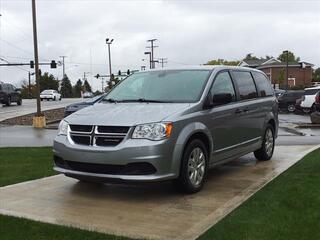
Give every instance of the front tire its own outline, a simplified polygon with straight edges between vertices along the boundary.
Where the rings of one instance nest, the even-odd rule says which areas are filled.
[[[22,104],[22,99],[21,98],[17,101],[17,105],[21,106]]]
[[[273,155],[275,142],[275,135],[274,133],[275,131],[272,125],[270,124],[268,124],[265,131],[264,136],[264,137],[261,148],[255,151],[254,154],[257,160],[263,161],[267,161],[271,159]]]
[[[178,178],[174,182],[177,189],[186,193],[195,193],[201,190],[204,184],[207,171],[208,159],[208,152],[203,142],[198,139],[194,139],[187,145],[184,151],[181,163],[180,174]]]

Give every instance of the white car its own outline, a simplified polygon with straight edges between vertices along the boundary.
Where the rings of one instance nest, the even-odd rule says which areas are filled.
[[[318,91],[320,91],[320,86],[315,87],[307,88],[306,87],[304,95],[302,98],[302,100],[300,106],[302,110],[306,113],[307,113],[311,112],[315,110],[315,97]]]
[[[57,92],[59,91],[53,90],[45,90],[40,93],[40,97],[41,101],[45,99],[49,101],[50,99],[55,101],[56,100],[61,100],[61,94]]]

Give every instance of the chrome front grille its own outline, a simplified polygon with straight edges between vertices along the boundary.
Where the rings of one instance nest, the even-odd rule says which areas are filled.
[[[129,130],[129,127],[117,126],[103,126],[81,125],[69,125],[69,141],[74,144],[84,145],[91,146],[100,146],[104,147],[111,146],[115,146],[122,142],[126,136]]]

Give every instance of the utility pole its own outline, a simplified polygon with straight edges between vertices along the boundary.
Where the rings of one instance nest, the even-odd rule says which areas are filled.
[[[109,38],[106,38],[106,43],[108,46],[108,50],[109,64],[109,69],[110,81],[112,80],[111,77],[112,79],[111,74],[112,76],[111,63],[111,57],[110,46],[112,43],[114,39],[110,39],[109,41]]]
[[[167,63],[166,59],[167,61],[167,58],[159,58],[160,64],[161,62],[161,67],[163,68],[165,63]]]
[[[63,74],[63,77],[62,78],[66,77],[65,76],[65,58],[68,56],[66,56],[62,55],[64,56],[60,56],[58,57],[62,58]]]
[[[287,50],[283,52],[287,53],[286,54],[286,90],[288,90],[289,86],[289,82],[288,67],[288,52],[290,51]]]
[[[36,81],[37,89],[36,87],[37,105],[37,112],[36,116],[39,117],[42,115],[41,112],[40,93],[40,84],[39,65],[38,52],[37,33],[36,14],[36,5],[35,0],[31,0],[32,2],[32,10],[33,28],[33,33],[34,49],[34,53],[35,69]]]
[[[150,68],[154,69],[155,68],[154,53],[154,48],[158,47],[159,46],[155,46],[154,43],[154,42],[158,40],[156,39],[150,39],[146,41],[149,42],[150,42],[151,46],[146,48],[151,48],[151,56],[150,54],[151,60],[151,65],[152,67]]]

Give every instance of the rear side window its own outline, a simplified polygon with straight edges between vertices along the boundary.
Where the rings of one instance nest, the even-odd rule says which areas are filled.
[[[255,85],[252,77],[250,73],[251,72],[239,71],[234,71],[233,73],[239,89],[240,100],[246,100],[250,99],[257,98],[257,93]]]
[[[262,73],[256,72],[252,72],[252,74],[254,78],[256,84],[261,97],[273,96],[274,92],[272,88],[268,78],[264,75]]]
[[[320,90],[318,89],[309,89],[305,90],[305,95],[314,95]]]

